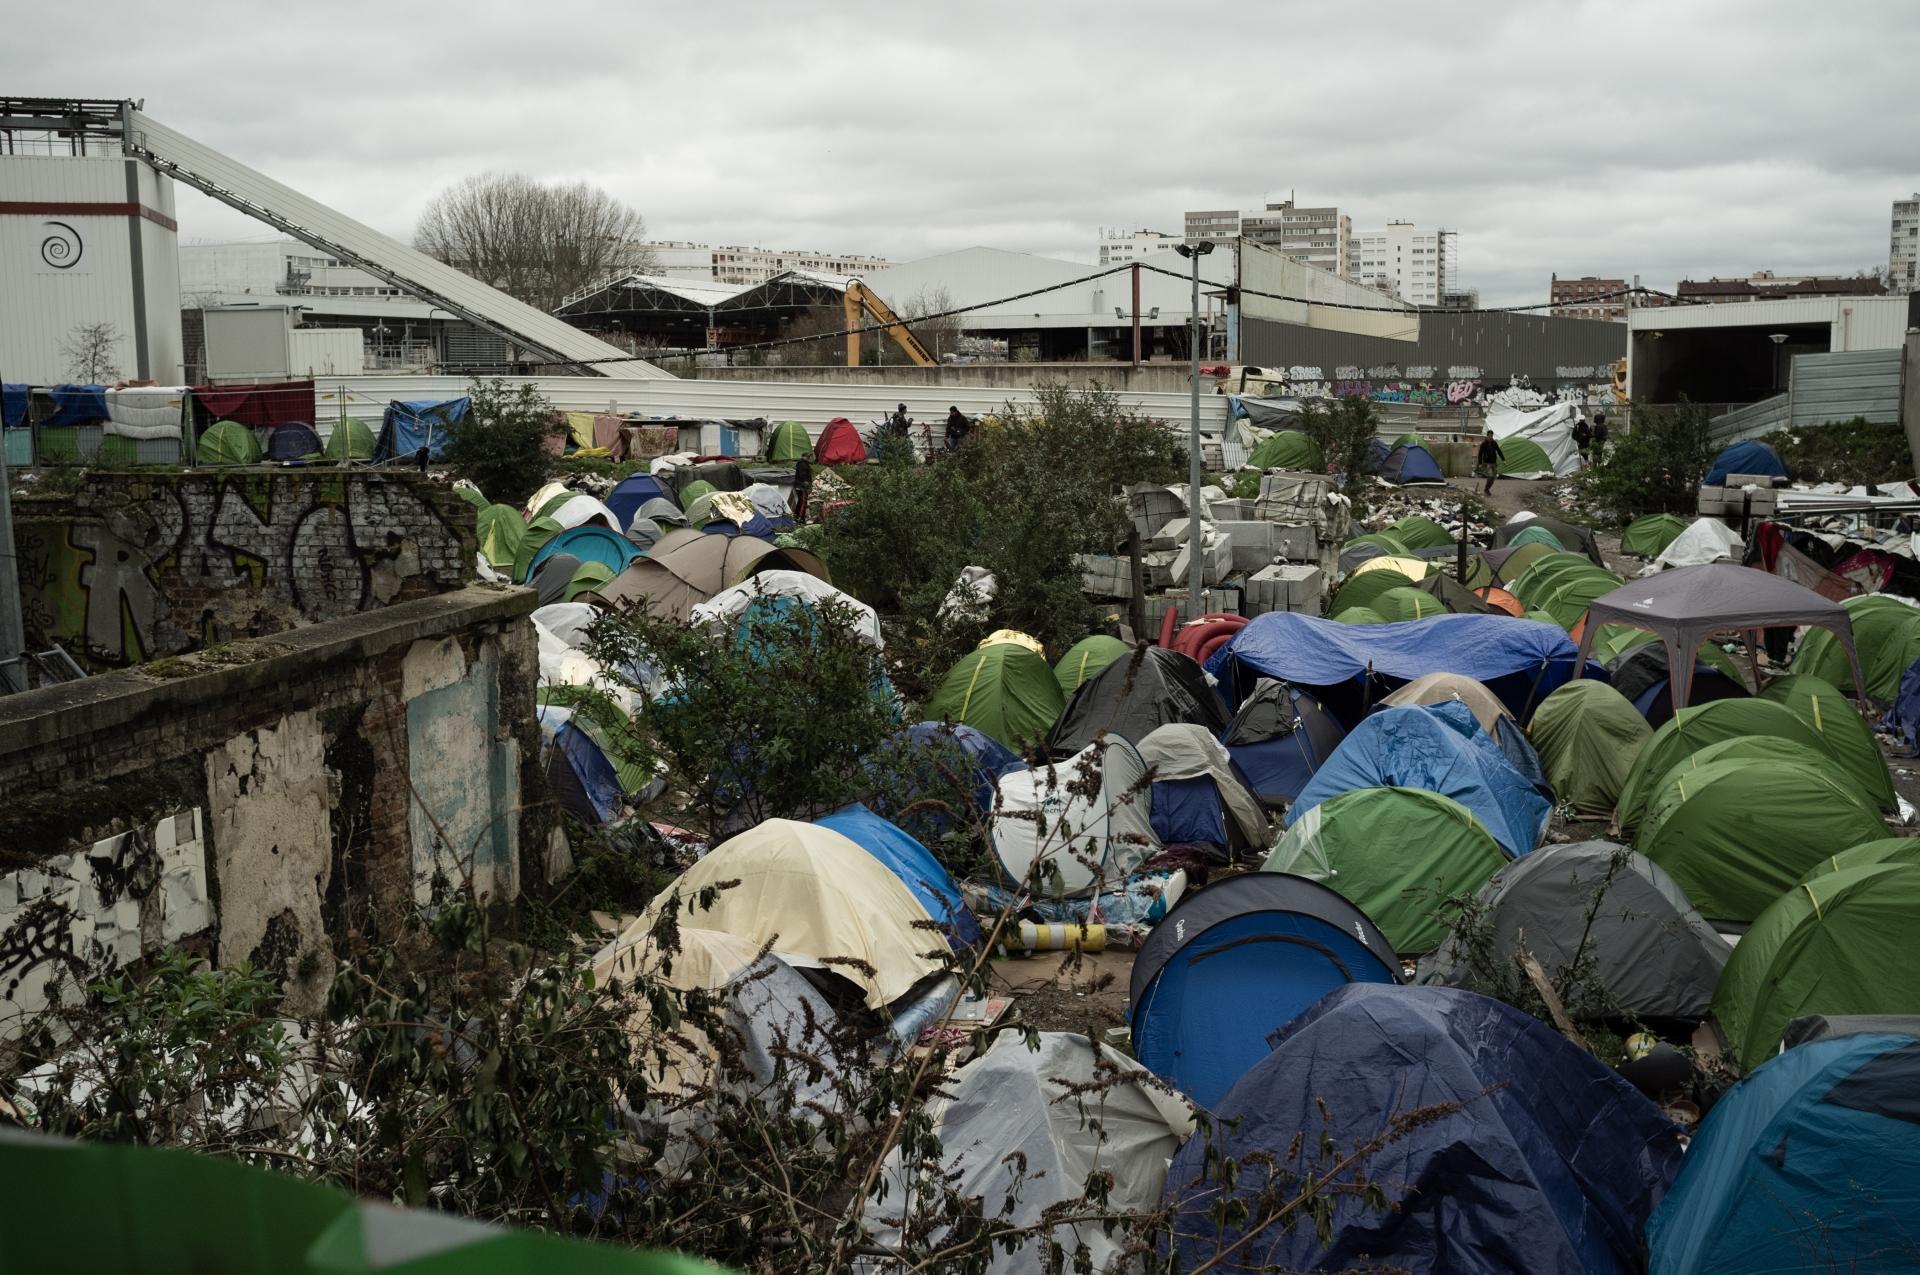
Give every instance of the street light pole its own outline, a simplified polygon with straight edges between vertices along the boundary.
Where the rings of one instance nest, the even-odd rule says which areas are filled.
[[[1188,620],[1196,619],[1201,613],[1203,576],[1201,548],[1203,544],[1201,490],[1203,476],[1200,435],[1200,363],[1201,321],[1199,309],[1200,258],[1213,250],[1211,241],[1201,240],[1190,244],[1175,245],[1179,254],[1190,259],[1192,284],[1190,317],[1191,365],[1191,385],[1189,491]]]

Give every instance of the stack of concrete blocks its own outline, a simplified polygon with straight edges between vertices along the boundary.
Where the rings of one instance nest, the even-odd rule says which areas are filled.
[[[1326,576],[1319,567],[1307,564],[1283,564],[1263,568],[1249,576],[1245,588],[1245,613],[1251,616],[1274,611],[1283,611],[1319,615],[1323,604]]]
[[[1255,503],[1255,517],[1275,525],[1275,556],[1290,563],[1313,563],[1325,574],[1336,569],[1339,547],[1348,537],[1351,519],[1349,502],[1335,493],[1330,477],[1322,474],[1271,470],[1262,476],[1260,495]]]

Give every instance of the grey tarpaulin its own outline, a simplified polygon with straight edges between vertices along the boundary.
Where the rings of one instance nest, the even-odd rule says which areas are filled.
[[[1810,626],[1830,629],[1845,649],[1857,688],[1865,685],[1856,652],[1849,615],[1842,606],[1795,583],[1763,571],[1727,562],[1679,568],[1629,583],[1591,602],[1575,667],[1583,669],[1596,635],[1604,625],[1615,624],[1648,630],[1661,638],[1667,650],[1674,710],[1689,705],[1694,673],[1693,655],[1701,643],[1717,633],[1747,633],[1751,650],[1759,646],[1759,632],[1767,628]]]

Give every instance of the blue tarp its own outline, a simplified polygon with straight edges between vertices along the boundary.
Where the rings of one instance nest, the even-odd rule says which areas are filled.
[[[671,489],[648,473],[636,473],[618,482],[604,502],[619,521],[623,529],[629,529],[639,508],[650,499],[666,499],[678,508],[678,501]]]
[[[31,394],[31,386],[23,383],[0,383],[0,423],[7,427],[17,427],[26,424]]]
[[[99,385],[83,385],[63,384],[51,387],[46,392],[53,404],[53,412],[40,423],[43,428],[76,426],[107,419],[108,414],[104,397],[104,387]]]
[[[559,532],[550,538],[531,559],[528,569],[529,579],[550,558],[560,554],[570,555],[580,563],[593,562],[603,564],[617,574],[641,554],[635,546],[623,536],[599,525],[583,525]]]
[[[1442,1107],[1366,1158],[1360,1169],[1386,1192],[1388,1207],[1340,1190],[1322,1194],[1331,1212],[1322,1224],[1267,1225],[1230,1257],[1226,1269],[1327,1270],[1382,1267],[1429,1275],[1511,1275],[1515,1272],[1622,1273],[1641,1271],[1642,1229],[1681,1165],[1679,1130],[1614,1071],[1527,1015],[1490,998],[1452,989],[1362,984],[1336,989],[1275,1034],[1273,1052],[1252,1068],[1214,1108],[1215,1136],[1188,1140],[1169,1168],[1165,1196],[1181,1210],[1173,1229],[1182,1269],[1194,1270],[1240,1236],[1238,1229],[1222,1235],[1208,1216],[1223,1188],[1201,1177],[1209,1157],[1232,1157],[1242,1165],[1234,1193],[1253,1206],[1269,1175],[1255,1167],[1255,1157],[1269,1155],[1290,1172],[1325,1171],[1316,1144],[1324,1134],[1337,1156],[1388,1130],[1390,1117],[1423,1108]]]
[[[1289,826],[1318,804],[1350,790],[1377,787],[1421,788],[1450,798],[1469,809],[1507,853],[1517,857],[1536,848],[1551,815],[1552,804],[1481,729],[1466,704],[1450,701],[1441,704],[1392,708],[1373,714],[1349,735],[1314,775],[1287,812]]]
[[[1910,756],[1920,752],[1920,660],[1916,660],[1903,675],[1893,703],[1878,727],[1903,742],[1903,753]]]
[[[385,411],[374,453],[374,460],[387,460],[414,455],[427,446],[431,460],[441,460],[451,430],[471,419],[472,411],[471,398],[463,397],[446,400],[391,401]]]
[[[1733,443],[1720,453],[1703,480],[1703,486],[1721,486],[1732,474],[1761,475],[1772,477],[1791,477],[1788,468],[1771,446],[1754,439],[1748,439]]]
[[[762,539],[771,542],[779,530],[765,517],[756,512],[745,524],[726,519],[714,519],[702,528],[706,533],[733,536],[745,535]],[[788,529],[792,526],[789,520]]]
[[[1846,1272],[1912,1271],[1920,1261],[1920,1042],[1908,1035],[1864,1033],[1810,1041],[1769,1059],[1722,1096],[1708,1114],[1685,1159],[1683,1170],[1648,1225],[1652,1275],[1731,1275],[1808,1270]]]
[[[854,841],[893,872],[925,907],[931,917],[945,927],[954,946],[963,947],[979,943],[983,936],[950,874],[921,843],[859,802],[814,821]]]
[[[1380,465],[1381,476],[1396,484],[1427,483],[1444,483],[1445,477],[1436,459],[1424,446],[1417,444],[1402,444],[1392,448]]]
[[[1210,657],[1205,668],[1216,677],[1229,704],[1237,706],[1262,676],[1320,690],[1330,709],[1350,723],[1357,722],[1367,706],[1406,682],[1432,672],[1454,672],[1481,681],[1524,724],[1542,699],[1573,677],[1578,650],[1563,628],[1501,615],[1453,614],[1391,624],[1353,625],[1297,613],[1271,612],[1257,617]],[[1605,676],[1599,665],[1592,665],[1592,675]]]

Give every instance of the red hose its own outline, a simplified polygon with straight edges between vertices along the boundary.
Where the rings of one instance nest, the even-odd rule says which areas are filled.
[[[1165,647],[1172,647],[1177,620],[1178,610],[1177,604],[1169,603],[1164,614],[1159,634],[1158,645]]]

